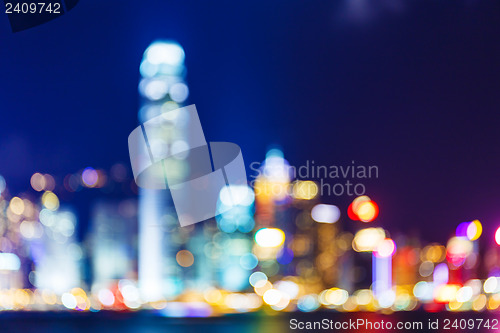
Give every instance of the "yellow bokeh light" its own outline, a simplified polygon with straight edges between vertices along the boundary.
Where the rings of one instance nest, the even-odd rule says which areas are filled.
[[[456,300],[456,296],[458,291],[461,287],[460,285],[450,284],[445,284],[440,286],[435,290],[435,294],[434,297],[437,303],[448,303]]]
[[[85,292],[82,288],[74,288],[71,290],[71,294],[73,294],[75,296],[79,296],[83,298],[86,298],[87,296]]]
[[[268,289],[263,295],[263,299],[266,304],[271,305],[275,305],[279,303],[282,297],[282,293],[278,290],[274,289]]]
[[[14,301],[18,306],[23,307],[27,306],[30,302],[30,295],[26,290],[22,289],[17,289],[14,293]]]
[[[254,288],[255,293],[260,296],[263,296],[265,292],[273,288],[273,286],[270,282],[266,280],[267,281],[260,281],[257,283],[256,284]]]
[[[360,205],[363,203],[371,201],[371,200],[368,196],[364,195],[358,197],[353,200],[352,207],[353,211],[357,213],[358,210]]]
[[[222,294],[220,290],[216,289],[211,289],[204,292],[204,297],[207,302],[211,304],[216,304],[221,302],[223,298],[222,299]]]
[[[372,292],[368,289],[361,289],[357,291],[354,296],[355,296],[356,303],[359,305],[367,305],[371,302],[373,301],[373,297]]]
[[[478,239],[481,235],[483,230],[482,225],[479,220],[473,220],[468,226],[466,231],[467,237],[469,240],[473,241]]]
[[[368,222],[372,221],[377,214],[377,209],[374,204],[370,201],[366,201],[368,202],[363,202],[359,205],[357,211],[356,209],[356,213],[360,220],[364,222]]]
[[[369,252],[375,250],[378,245],[385,237],[385,231],[381,228],[367,228],[361,230],[357,232],[353,240],[353,247],[355,251],[360,252]]]
[[[487,307],[488,307],[489,310],[496,310],[500,305],[500,295],[496,294],[495,294],[490,297],[492,298],[489,298]]]
[[[11,199],[9,206],[9,208],[14,214],[19,215],[23,214],[25,207],[23,200],[18,197],[15,197]]]
[[[453,300],[449,302],[448,306],[451,311],[455,311],[459,310],[463,303],[455,300]]]
[[[46,191],[42,196],[42,204],[48,209],[54,211],[58,209],[59,207],[59,200],[57,196],[52,192],[50,191]]]
[[[347,291],[342,289],[336,288],[330,288],[332,289],[327,290],[325,296],[326,301],[330,304],[335,305],[340,305],[344,304],[347,300],[349,295]]]
[[[348,298],[348,299],[342,306],[343,310],[347,311],[348,312],[352,312],[356,310],[357,309],[357,305],[356,296],[352,296]]]
[[[47,304],[52,305],[56,303],[57,301],[57,295],[51,291],[49,290],[43,290],[41,294],[43,302]]]
[[[435,263],[440,262],[444,260],[446,255],[446,249],[444,246],[440,245],[428,245],[422,250],[421,255],[421,260],[424,261],[429,261]]]
[[[298,181],[294,183],[292,191],[295,199],[304,200],[310,200],[315,198],[318,194],[318,187],[316,183],[312,181]]]
[[[473,300],[472,305],[472,309],[475,311],[481,311],[485,308],[487,301],[487,299],[485,295],[481,294],[482,295],[479,295]]]
[[[265,202],[276,200],[278,201],[283,200],[288,197],[289,193],[289,182],[281,181],[271,181],[264,177],[258,177],[254,184],[254,190],[257,201],[258,200]]]

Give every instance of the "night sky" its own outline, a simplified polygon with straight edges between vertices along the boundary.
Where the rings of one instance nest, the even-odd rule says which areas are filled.
[[[25,31],[12,34],[6,15],[0,14],[0,171],[14,193],[28,189],[30,176],[36,171],[64,175],[87,166],[107,168],[119,160],[128,164],[127,136],[137,125],[139,65],[144,50],[154,40],[164,38],[177,40],[186,50],[187,80],[191,91],[189,102],[196,103],[207,141],[230,141],[240,145],[246,164],[262,160],[268,147],[274,144],[281,146],[291,164],[302,165],[308,160],[327,165],[378,165],[380,178],[366,182],[367,194],[379,204],[381,211],[377,224],[394,231],[418,230],[424,239],[443,242],[460,222],[478,218],[489,233],[500,225],[500,33],[500,1],[450,1],[250,1],[98,1],[82,0],[75,8],[58,19]],[[345,212],[349,199],[330,197],[325,202],[339,204]]]

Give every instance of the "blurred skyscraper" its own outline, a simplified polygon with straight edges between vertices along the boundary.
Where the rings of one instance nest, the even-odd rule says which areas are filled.
[[[61,294],[73,288],[81,286],[81,268],[82,250],[75,237],[75,230],[77,223],[77,219],[75,213],[69,208],[53,210],[45,208],[40,211],[39,217],[40,221],[44,226],[44,231],[40,238],[31,241],[33,259],[35,266],[35,277],[30,279],[37,288],[51,290],[57,294]]]
[[[184,287],[183,268],[193,266],[192,253],[187,251],[180,252],[188,239],[187,235],[192,231],[193,227],[180,229],[170,192],[166,190],[145,189],[141,188],[139,194],[139,234],[138,245],[139,251],[138,273],[139,287],[144,301],[153,301],[161,299],[174,297],[181,293]],[[141,80],[139,84],[139,90],[142,100],[138,120],[143,123],[161,114],[166,114],[164,121],[152,134],[149,143],[151,149],[165,150],[174,154],[178,151],[185,149],[188,145],[182,128],[189,126],[189,120],[182,117],[167,117],[169,111],[182,107],[188,96],[188,88],[185,82],[184,51],[179,44],[169,41],[158,41],[151,44],[146,50],[140,66]],[[169,160],[164,167],[169,169],[169,175],[175,174],[178,179],[183,179],[186,170],[185,161],[181,158]]]
[[[290,166],[288,162],[283,158],[283,153],[277,149],[271,149],[267,154],[254,185],[256,197],[256,233],[255,237],[256,243],[253,248],[253,252],[259,260],[259,265],[258,269],[271,278],[277,276],[289,274],[288,269],[288,265],[294,257],[289,247],[292,239],[290,224],[292,210],[290,205],[292,200],[289,190],[292,177]]]
[[[128,279],[135,280],[137,276],[137,202],[132,199],[127,199],[119,202],[113,201],[100,201],[95,204],[92,209],[91,254],[92,259],[93,285],[102,288],[107,288],[116,283],[121,279]]]

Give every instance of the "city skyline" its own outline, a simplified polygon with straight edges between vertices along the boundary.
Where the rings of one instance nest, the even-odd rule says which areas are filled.
[[[137,124],[139,66],[145,48],[156,39],[175,39],[186,49],[187,78],[193,103],[197,103],[207,137],[235,142],[241,146],[248,162],[259,161],[269,145],[280,145],[290,163],[299,166],[311,159],[322,165],[349,165],[353,159],[358,164],[379,166],[379,179],[366,186],[387,209],[381,213],[394,230],[420,225],[437,230],[430,237],[443,243],[458,220],[478,218],[491,233],[499,219],[496,169],[500,168],[496,114],[498,22],[494,4],[454,4],[454,16],[442,19],[447,6],[441,3],[403,5],[400,11],[392,11],[383,4],[367,5],[373,16],[365,19],[348,16],[344,0],[336,4],[318,3],[312,8],[306,4],[282,5],[277,11],[267,12],[249,4],[216,4],[191,11],[192,2],[172,3],[153,1],[149,7],[130,2],[120,3],[120,15],[108,15],[116,9],[113,2],[101,4],[103,10],[93,13],[93,4],[81,3],[67,15],[36,28],[12,35],[7,23],[0,25],[4,84],[0,92],[2,114],[0,152],[8,162],[0,163],[0,174],[4,175],[15,193],[26,189],[26,180],[36,171],[62,175],[88,165],[108,169],[117,161],[128,163],[128,150],[124,139]],[[294,21],[298,33],[288,33],[282,28]],[[228,13],[233,10],[245,14],[238,18]],[[244,122],[244,126],[224,126],[220,120],[232,125]],[[74,39],[84,30],[84,40]],[[88,25],[88,14],[96,19]],[[422,17],[429,23],[421,28]]]

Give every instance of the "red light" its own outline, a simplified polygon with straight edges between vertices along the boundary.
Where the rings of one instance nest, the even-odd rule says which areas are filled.
[[[362,196],[355,199],[349,206],[347,211],[348,215],[351,220],[359,220],[363,222],[370,222],[374,221],[377,217],[379,213],[379,209],[377,204],[368,197],[366,196]]]

